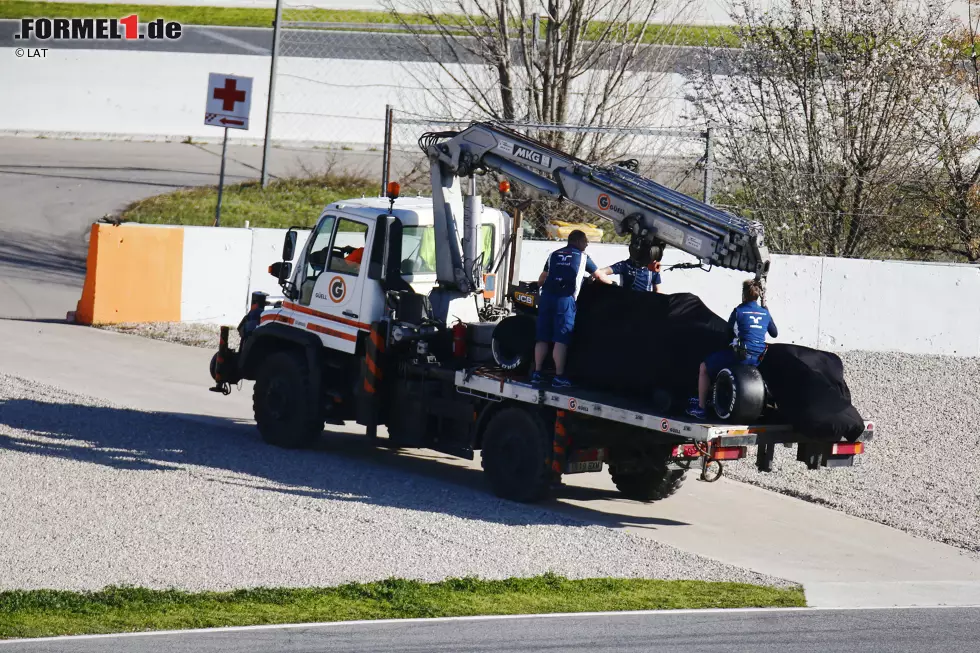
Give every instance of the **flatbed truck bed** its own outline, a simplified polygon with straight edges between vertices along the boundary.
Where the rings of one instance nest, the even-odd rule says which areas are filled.
[[[798,459],[813,469],[823,466],[845,466],[853,464],[854,455],[863,453],[863,444],[874,438],[874,423],[866,420],[864,430],[854,442],[841,440],[837,442],[809,438],[795,431],[791,425],[783,423],[736,424],[715,422],[698,422],[684,416],[655,413],[646,408],[643,401],[621,397],[609,392],[581,388],[557,389],[550,387],[535,388],[528,382],[499,368],[482,367],[456,371],[455,382],[458,392],[473,395],[491,401],[510,401],[550,407],[572,418],[583,418],[617,423],[646,431],[653,441],[676,445],[673,451],[675,462],[694,459],[702,459],[702,478],[708,480],[710,462],[745,457],[747,447],[758,446],[757,464],[762,471],[770,471],[774,445],[798,446]],[[713,480],[720,476],[721,466],[717,466]]]

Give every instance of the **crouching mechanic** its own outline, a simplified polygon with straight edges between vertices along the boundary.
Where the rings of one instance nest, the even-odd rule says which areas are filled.
[[[587,236],[580,230],[574,230],[569,234],[566,246],[554,252],[550,255],[538,280],[541,291],[538,309],[535,352],[535,368],[531,375],[532,385],[539,385],[542,381],[541,370],[548,353],[549,343],[554,343],[553,354],[557,374],[552,383],[553,387],[569,387],[572,383],[564,376],[568,346],[571,342],[576,313],[576,301],[584,275],[591,275],[605,283],[611,283],[584,252],[588,244]]]
[[[766,334],[774,338],[778,336],[778,330],[767,308],[758,304],[762,293],[762,287],[759,281],[751,279],[743,282],[742,303],[733,310],[729,319],[729,334],[732,338],[731,347],[708,356],[700,366],[697,398],[691,398],[687,414],[692,417],[702,420],[706,415],[705,408],[712,381],[722,369],[736,364],[758,366],[767,348]]]
[[[606,276],[615,274],[620,276],[620,286],[626,288],[641,292],[659,292],[659,287],[661,283],[660,268],[660,261],[655,261],[647,266],[639,264],[632,258],[615,263],[611,266],[603,268],[599,271]]]

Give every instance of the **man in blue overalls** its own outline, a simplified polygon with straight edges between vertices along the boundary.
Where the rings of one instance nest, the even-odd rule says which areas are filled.
[[[652,263],[648,266],[640,265],[631,258],[616,263],[600,270],[605,276],[615,274],[620,276],[620,286],[642,292],[659,292],[658,287],[661,281],[659,270],[659,262]]]
[[[584,275],[591,275],[605,283],[611,283],[584,252],[588,244],[587,236],[581,230],[574,230],[569,234],[566,246],[554,252],[550,255],[538,280],[541,290],[538,310],[535,352],[535,368],[531,376],[532,385],[539,385],[542,381],[541,370],[548,353],[549,343],[554,343],[553,356],[557,373],[551,385],[558,388],[568,387],[572,384],[564,375],[568,346],[571,342],[576,313],[576,300]]]
[[[767,348],[766,334],[774,338],[778,336],[778,330],[767,308],[758,304],[763,290],[759,281],[750,279],[743,282],[742,303],[733,310],[728,322],[732,342],[730,348],[710,354],[701,365],[699,373],[699,398],[691,398],[687,414],[697,419],[704,419],[706,415],[705,408],[712,381],[722,369],[739,364],[758,366]]]

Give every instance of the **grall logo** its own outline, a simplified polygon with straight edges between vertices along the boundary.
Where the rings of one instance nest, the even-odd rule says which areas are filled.
[[[607,194],[599,194],[597,201],[597,205],[599,209],[605,211],[609,209],[611,205],[611,200]]]
[[[13,35],[16,40],[135,40],[139,39],[162,40],[178,40],[182,33],[182,25],[178,22],[158,18],[151,22],[143,24],[145,28],[141,31],[137,13],[119,19],[93,18],[22,18],[20,33]]]

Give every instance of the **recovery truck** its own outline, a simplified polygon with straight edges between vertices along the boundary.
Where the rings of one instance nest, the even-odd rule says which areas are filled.
[[[298,239],[296,227],[286,231],[281,261],[269,266],[283,290],[283,299],[272,303],[264,293],[253,293],[251,309],[237,328],[242,340],[236,350],[228,346],[229,326],[221,327],[220,347],[212,362],[213,390],[226,393],[242,379],[254,380],[253,403],[256,426],[265,442],[288,449],[306,447],[322,434],[325,423],[357,422],[372,439],[386,426],[388,447],[430,449],[473,460],[480,450],[483,470],[495,495],[523,502],[540,500],[567,474],[609,470],[616,487],[628,498],[644,501],[664,499],[678,490],[692,464],[699,465],[702,480],[715,480],[722,475],[722,461],[742,458],[755,446],[757,467],[768,472],[776,445],[797,446],[797,457],[811,469],[852,464],[874,432],[870,422],[856,442],[808,441],[787,425],[717,421],[705,423],[651,409],[643,402],[596,390],[533,388],[512,362],[494,356],[494,331],[513,315],[515,306],[535,301],[518,283],[521,239],[520,209],[513,215],[481,205],[474,176],[489,172],[515,182],[542,196],[564,200],[613,223],[618,234],[629,235],[631,252],[642,259],[659,259],[668,244],[693,255],[703,264],[750,272],[764,282],[770,265],[761,225],[694,199],[637,174],[633,161],[603,167],[586,163],[494,122],[475,122],[462,131],[427,133],[418,140],[431,165],[432,198],[398,198],[398,184],[390,183],[386,197],[335,202],[325,208],[293,265]]]

